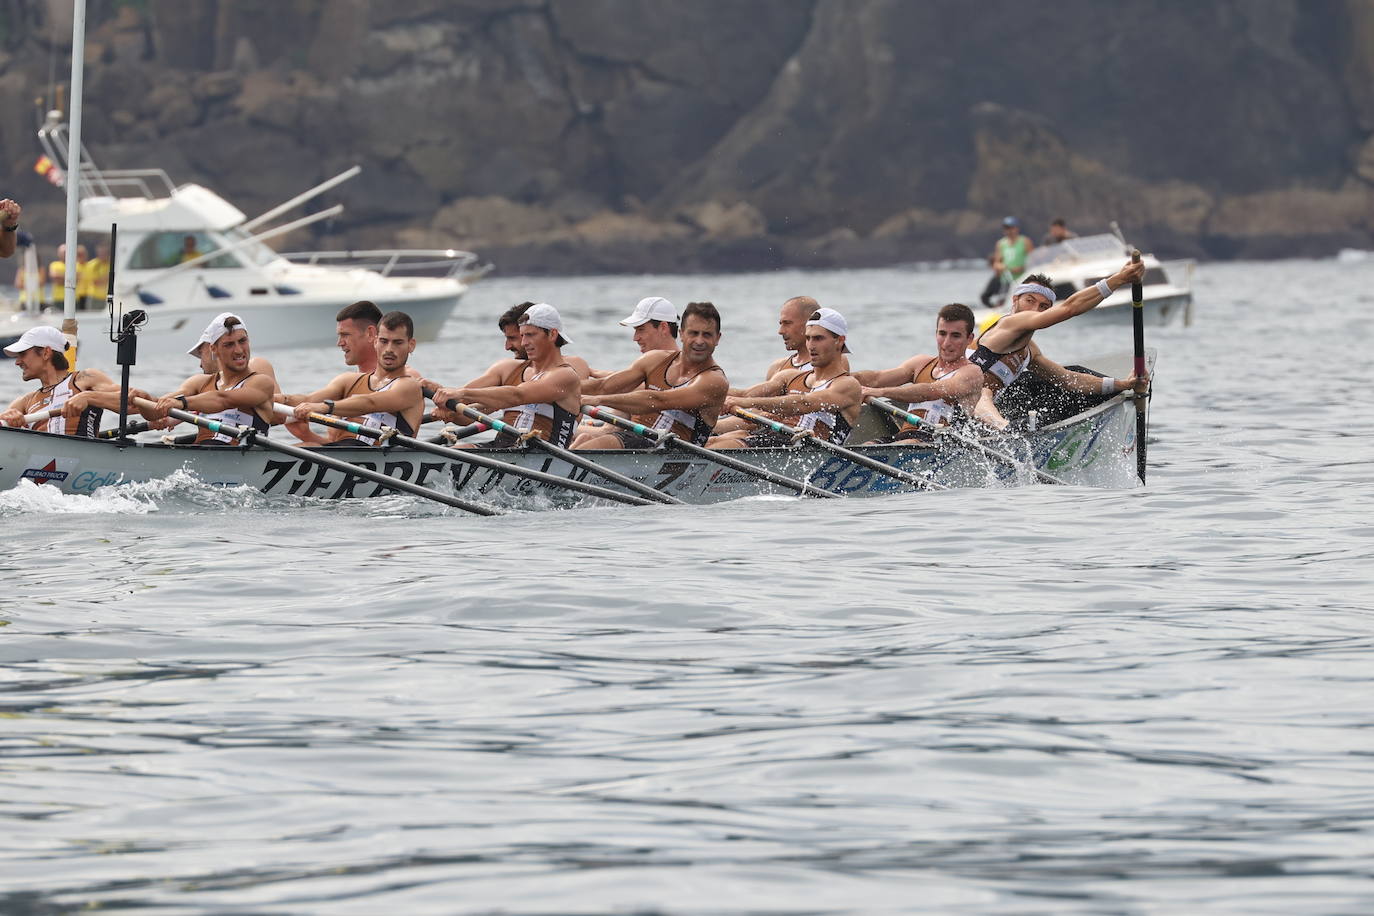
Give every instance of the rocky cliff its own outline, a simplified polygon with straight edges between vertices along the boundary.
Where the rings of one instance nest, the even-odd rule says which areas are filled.
[[[1328,253],[1342,246],[1374,247],[1374,5],[1366,0],[1215,0],[1209,4],[988,1],[975,5],[943,0],[361,0],[89,0],[85,138],[102,167],[164,167],[175,179],[210,185],[252,215],[358,162],[364,174],[327,196],[347,205],[346,215],[296,243],[474,248],[508,271],[750,269],[778,265],[856,265],[983,254],[1005,213],[1019,214],[1034,233],[1053,216],[1094,232],[1113,219],[1159,253],[1254,257]],[[61,199],[32,172],[37,99],[69,70],[70,3],[59,0],[0,0],[0,152],[8,194],[21,197],[39,234],[54,237],[61,224]]]

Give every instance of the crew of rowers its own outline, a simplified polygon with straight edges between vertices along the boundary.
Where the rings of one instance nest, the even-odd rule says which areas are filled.
[[[130,401],[155,429],[177,425],[168,413],[177,408],[264,435],[279,422],[308,445],[383,444],[378,437],[328,427],[321,435],[309,426],[312,413],[347,418],[358,426],[413,436],[429,418],[459,423],[482,419],[499,430],[489,447],[510,448],[531,435],[574,449],[648,448],[652,438],[584,415],[590,407],[630,418],[641,429],[718,449],[786,445],[798,429],[840,445],[930,441],[932,428],[970,420],[1000,429],[1008,425],[998,406],[999,397],[1025,372],[1072,392],[1107,395],[1130,389],[1143,392],[1147,380],[1106,378],[1065,368],[1042,355],[1033,333],[1088,311],[1117,289],[1142,277],[1143,265],[1128,262],[1119,272],[1058,302],[1050,278],[1033,274],[1012,290],[1012,310],[976,337],[973,311],[961,304],[946,305],[936,314],[934,346],[891,369],[852,371],[846,317],[806,296],[790,298],[781,307],[778,332],[788,353],[770,366],[763,381],[749,388],[732,388],[714,355],[721,338],[721,315],[711,302],[691,302],[681,313],[663,297],[644,298],[620,324],[631,329],[642,355],[619,371],[593,371],[584,360],[562,353],[571,342],[558,311],[550,304],[525,302],[505,312],[498,321],[510,354],[459,388],[423,378],[408,364],[416,346],[412,321],[403,311],[384,314],[370,301],[355,302],[336,315],[337,342],[350,369],[310,394],[283,393],[267,360],[252,357],[248,329],[238,315],[217,315],[188,352],[199,360],[201,370],[161,397],[131,388]],[[34,327],[5,350],[38,389],[18,398],[0,416],[2,424],[16,427],[37,412],[52,414],[29,424],[34,429],[75,436],[97,436],[102,411],[119,409],[120,386],[98,369],[70,370],[64,336],[54,327]],[[892,435],[862,443],[848,442],[864,402],[875,397],[906,404],[909,417]],[[235,436],[219,427],[198,426],[195,442],[208,445],[237,443]],[[791,428],[780,433],[747,419],[738,410],[756,411]]]

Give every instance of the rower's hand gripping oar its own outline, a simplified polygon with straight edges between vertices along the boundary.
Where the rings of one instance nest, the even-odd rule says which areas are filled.
[[[913,486],[919,489],[930,489],[945,490],[949,487],[892,466],[816,436],[813,431],[791,426],[744,408],[738,407],[731,412],[750,422],[778,433],[792,436],[801,442],[842,456],[854,463]]]
[[[611,413],[599,407],[583,406],[582,413],[642,436],[662,446],[678,449],[739,472],[792,490],[801,495],[822,498],[838,498],[839,495],[776,472],[747,463],[693,443],[684,441],[673,433],[653,429]]]
[[[400,434],[393,428],[373,427],[332,415],[311,412],[307,417],[311,422],[430,453],[475,466],[613,501],[633,505],[651,505],[647,499],[581,481],[572,480],[467,451],[448,447]],[[275,411],[281,416],[294,416],[294,410],[285,404],[274,404]],[[473,424],[487,428],[484,424]]]
[[[681,500],[655,489],[648,485],[606,468],[565,448],[560,447],[534,436],[526,436],[524,432],[482,412],[472,407],[450,399],[444,406],[471,419],[488,425],[498,431],[504,431],[520,437],[531,447],[538,448],[567,462],[597,475],[604,479],[655,501],[667,504],[681,504]]]
[[[167,415],[209,430],[215,433],[223,433],[248,444],[294,457],[305,462],[321,466],[377,483],[392,490],[422,497],[479,515],[488,516],[501,514],[494,509],[457,498],[432,489],[320,454],[311,450],[274,441],[264,436],[258,436],[254,430],[224,423],[184,410],[173,408],[167,411]],[[130,401],[141,408],[155,408],[156,404],[151,400],[135,397]]]
[[[1134,373],[1137,379],[1144,379],[1147,372],[1144,343],[1143,292],[1143,283],[1141,279],[1136,279],[1131,284],[1134,349]],[[1148,388],[1146,394],[1135,394],[1136,420],[1136,456],[1137,474],[1143,486],[1146,479],[1146,445],[1147,423],[1146,404],[1148,393]],[[1141,261],[1141,253],[1135,249],[1132,253],[1132,262]]]
[[[869,404],[901,421],[929,428],[937,436],[949,437],[978,451],[988,457],[1015,468],[1028,466],[1006,453],[986,446],[969,436],[964,435],[947,426],[942,426],[917,415],[903,410],[885,398],[869,398]],[[1053,484],[1068,485],[1066,481],[1031,466],[1030,470],[1043,482]]]

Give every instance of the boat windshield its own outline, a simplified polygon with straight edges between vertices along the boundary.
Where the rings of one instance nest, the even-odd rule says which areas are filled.
[[[267,266],[281,256],[276,251],[263,242],[254,240],[235,247],[235,251],[246,263],[259,266]],[[222,232],[226,244],[235,244],[251,238],[251,234],[239,227],[235,227]]]
[[[1034,250],[1027,259],[1026,269],[1030,270],[1038,266],[1062,260],[1080,261],[1084,260],[1115,259],[1126,256],[1130,249],[1116,236],[1110,233],[1069,239],[1054,245],[1043,246]]]
[[[127,266],[136,270],[159,269],[175,266],[191,259],[220,250],[221,246],[205,232],[179,232],[152,233],[137,246],[130,256]],[[199,267],[210,269],[237,268],[241,266],[231,252],[200,263]]]

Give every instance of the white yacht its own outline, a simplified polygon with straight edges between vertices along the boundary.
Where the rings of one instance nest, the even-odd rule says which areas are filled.
[[[280,254],[266,240],[342,212],[341,204],[283,224],[271,225],[278,217],[360,172],[357,166],[252,219],[213,192],[196,184],[175,185],[162,169],[101,171],[83,150],[80,172],[79,231],[106,234],[117,225],[117,250],[112,254],[116,308],[144,310],[149,318],[139,333],[139,356],[182,355],[217,313],[234,312],[249,326],[255,351],[277,348],[331,345],[335,341],[333,315],[342,307],[361,298],[375,302],[382,311],[401,310],[412,316],[418,340],[434,340],[472,281],[490,268],[479,265],[475,253],[456,250],[384,250]],[[107,338],[108,322],[102,310],[78,313],[82,359],[88,365],[113,363],[114,348]],[[66,162],[66,124],[53,112],[38,135],[46,153],[56,163]]]

